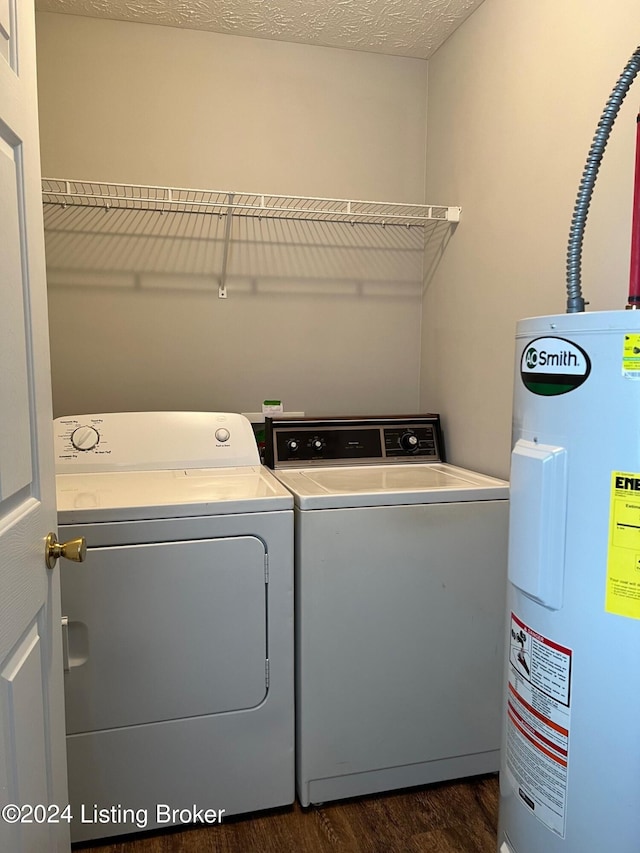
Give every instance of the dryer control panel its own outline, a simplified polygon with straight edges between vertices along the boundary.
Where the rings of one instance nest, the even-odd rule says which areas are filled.
[[[74,473],[125,470],[165,470],[259,465],[259,456],[252,427],[248,419],[239,414],[219,412],[127,412],[102,414],[72,415],[54,420],[54,442],[56,473]]]
[[[399,462],[444,462],[444,451],[439,414],[423,414],[422,415],[313,418],[288,419],[267,417],[265,422],[266,430],[265,462],[270,468],[304,467],[316,465],[363,464],[385,464]]]

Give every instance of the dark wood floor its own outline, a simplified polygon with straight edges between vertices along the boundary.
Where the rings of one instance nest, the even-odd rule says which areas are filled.
[[[221,825],[134,836],[108,844],[75,846],[74,850],[89,850],[93,853],[496,853],[498,798],[498,784],[496,775],[462,782],[438,784],[420,789],[358,799],[303,810],[299,805],[251,817],[231,819]]]

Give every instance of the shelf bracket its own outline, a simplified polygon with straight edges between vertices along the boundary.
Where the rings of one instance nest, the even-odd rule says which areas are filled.
[[[223,299],[227,299],[226,281],[232,221],[232,216],[234,193],[228,193],[228,203],[226,215],[222,268],[220,277],[218,293],[219,298]]]

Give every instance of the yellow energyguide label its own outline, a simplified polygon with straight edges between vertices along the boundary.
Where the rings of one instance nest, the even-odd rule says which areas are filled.
[[[610,613],[640,620],[640,473],[612,471],[605,608]]]
[[[622,363],[622,371],[623,375],[633,379],[640,378],[640,334],[629,333],[624,335]]]

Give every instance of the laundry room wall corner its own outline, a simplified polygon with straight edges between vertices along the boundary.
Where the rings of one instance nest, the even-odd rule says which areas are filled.
[[[446,416],[449,461],[501,477],[508,477],[511,434],[514,340],[517,319],[563,311],[566,246],[574,203],[587,152],[606,99],[624,61],[638,45],[638,9],[635,0],[617,0],[612,8],[594,0],[569,0],[561,4],[546,0],[530,4],[515,4],[507,0],[486,0],[429,60],[427,178],[428,198],[454,198],[463,208],[463,217],[425,290],[423,306],[421,400]],[[624,307],[628,275],[637,94],[624,102],[607,147],[589,215],[583,262],[583,280],[590,311]]]

